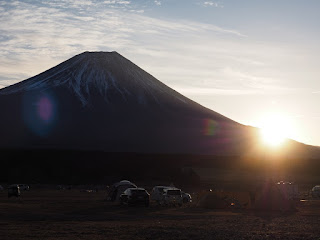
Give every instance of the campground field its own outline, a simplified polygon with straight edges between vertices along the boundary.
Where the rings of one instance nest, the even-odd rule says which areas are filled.
[[[33,189],[22,193],[21,198],[8,198],[6,191],[0,192],[0,235],[2,240],[13,239],[53,239],[58,240],[63,239],[67,240],[80,239],[92,240],[113,239],[198,239],[302,239],[320,240],[320,200],[296,201],[296,211],[288,213],[274,212],[257,212],[250,209],[233,210],[229,209],[206,209],[197,207],[195,203],[179,207],[162,207],[151,204],[149,208],[141,207],[128,207],[105,201],[106,191],[88,192],[77,189],[68,190],[44,189]]]

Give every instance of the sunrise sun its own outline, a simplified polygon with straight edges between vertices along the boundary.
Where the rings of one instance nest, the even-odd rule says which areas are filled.
[[[278,146],[282,144],[289,136],[290,138],[291,132],[292,132],[290,119],[285,117],[285,116],[277,114],[270,114],[262,119],[261,124],[261,136],[264,143],[270,146]]]

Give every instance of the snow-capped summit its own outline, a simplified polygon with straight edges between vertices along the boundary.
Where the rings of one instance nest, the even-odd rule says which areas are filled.
[[[41,91],[50,88],[65,87],[71,90],[79,99],[83,105],[88,104],[93,95],[99,94],[106,102],[123,101],[133,101],[142,104],[146,104],[152,102],[160,103],[168,100],[169,97],[185,103],[190,101],[180,94],[165,85],[130,61],[116,52],[84,52],[38,75],[4,89],[0,91],[1,94],[10,94],[25,91]]]

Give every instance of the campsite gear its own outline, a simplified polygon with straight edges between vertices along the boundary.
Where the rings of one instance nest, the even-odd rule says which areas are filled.
[[[198,198],[197,206],[200,207],[214,209],[226,209],[224,208],[239,209],[250,208],[251,204],[250,194],[248,192],[228,191],[212,191],[211,189],[208,191],[202,192]]]
[[[257,192],[255,199],[254,208],[255,210],[270,211],[292,211],[295,209],[293,200],[291,200],[285,192],[280,190],[282,189],[277,186],[277,185],[270,181],[267,181],[262,187],[259,192]]]
[[[111,186],[108,193],[107,200],[115,201],[119,201],[120,196],[126,189],[131,188],[137,188],[137,186],[133,183],[127,180],[123,180],[121,181],[116,183]]]
[[[311,196],[314,198],[319,198],[320,196],[320,185],[317,185],[313,187],[311,191]]]
[[[217,192],[209,191],[208,192],[202,193],[197,203],[197,207],[212,209],[224,209],[228,207],[228,203],[225,198],[226,197],[221,197]]]
[[[277,184],[277,186],[281,192],[285,195],[286,198],[291,199],[298,199],[299,197],[299,190],[298,185],[292,182],[288,182],[280,181]]]

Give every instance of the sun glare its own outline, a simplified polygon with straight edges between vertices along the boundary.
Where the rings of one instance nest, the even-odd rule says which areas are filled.
[[[291,124],[289,119],[283,116],[277,114],[273,114],[263,118],[261,126],[261,134],[263,142],[268,145],[273,146],[278,146],[282,144],[291,134]]]

